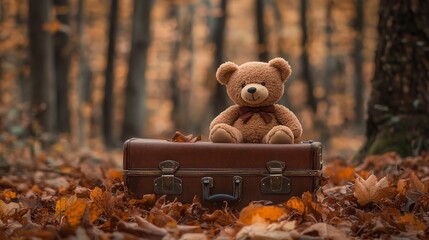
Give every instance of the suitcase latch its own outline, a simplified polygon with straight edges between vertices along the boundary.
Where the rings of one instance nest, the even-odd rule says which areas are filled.
[[[174,176],[174,173],[178,170],[179,166],[179,163],[175,161],[171,160],[168,160],[160,162],[159,167],[161,171],[161,177],[159,177],[154,180],[154,192],[157,194],[181,194],[182,192],[182,180],[179,178]]]
[[[283,175],[283,171],[285,168],[285,163],[280,161],[270,161],[266,163],[266,164],[269,174],[269,176],[262,178],[261,183],[261,192],[267,194],[286,194],[290,193],[291,189],[290,179],[284,176]]]

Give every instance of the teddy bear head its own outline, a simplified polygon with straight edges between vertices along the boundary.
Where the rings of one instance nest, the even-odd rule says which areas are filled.
[[[258,107],[272,105],[280,99],[284,92],[284,84],[291,73],[291,68],[287,61],[282,58],[274,58],[267,63],[263,62],[248,62],[239,66],[232,62],[226,62],[219,67],[216,73],[217,80],[223,85],[227,86],[227,92],[230,98],[237,104],[241,106]]]

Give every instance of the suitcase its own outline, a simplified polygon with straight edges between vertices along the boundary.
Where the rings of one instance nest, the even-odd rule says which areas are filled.
[[[239,209],[246,206],[253,201],[267,200],[275,204],[284,202],[293,196],[299,196],[306,191],[312,192],[318,188],[322,165],[322,145],[318,142],[308,141],[297,144],[240,144],[201,142],[191,143],[170,142],[165,140],[142,139],[133,138],[125,142],[123,156],[124,181],[130,195],[136,198],[140,198],[144,195],[153,193],[158,197],[165,195],[172,200],[176,198],[183,203],[191,203],[195,195],[203,205],[207,207],[223,206],[227,201],[229,206]]]

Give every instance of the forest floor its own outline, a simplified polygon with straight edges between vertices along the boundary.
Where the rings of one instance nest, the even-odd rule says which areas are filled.
[[[2,133],[0,141],[0,239],[20,239],[30,237],[34,239],[136,239],[140,238],[157,239],[324,239],[372,238],[415,239],[429,239],[429,154],[411,158],[402,158],[393,153],[369,157],[360,166],[352,166],[339,159],[331,159],[325,164],[323,172],[325,177],[321,179],[321,188],[313,193],[307,192],[276,206],[265,206],[257,203],[249,205],[240,212],[232,210],[226,206],[216,210],[210,210],[201,205],[196,197],[193,203],[169,202],[163,198],[155,199],[154,195],[147,195],[140,199],[133,199],[127,194],[122,181],[121,152],[109,153],[101,150],[85,150],[73,149],[67,141],[61,140],[42,149],[40,142],[33,139],[20,140],[10,134]]]

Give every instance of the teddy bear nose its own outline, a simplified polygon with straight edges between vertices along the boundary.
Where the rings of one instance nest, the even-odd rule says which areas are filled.
[[[253,94],[254,93],[255,93],[257,89],[255,87],[252,87],[248,88],[247,92],[248,90],[248,92]]]

